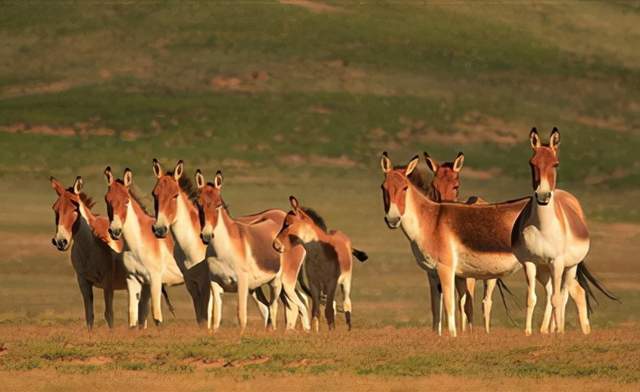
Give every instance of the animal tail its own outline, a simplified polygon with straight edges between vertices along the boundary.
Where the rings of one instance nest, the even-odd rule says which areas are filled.
[[[175,313],[175,309],[171,302],[166,289],[166,285],[164,283],[162,286],[162,294],[166,302],[169,309],[169,310],[174,318],[176,317]]]
[[[363,251],[359,250],[355,248],[352,248],[352,255],[356,257],[360,262],[365,262],[367,259],[368,261],[368,255]]]
[[[598,305],[598,301],[591,287],[591,284],[604,294],[605,296],[614,301],[621,302],[619,298],[609,290],[596,278],[592,274],[587,268],[584,261],[580,263],[579,262],[576,273],[576,278],[581,287],[585,290],[586,296],[588,315],[593,314],[593,309],[591,303],[591,299]]]
[[[496,284],[499,290],[502,301],[508,318],[513,325],[518,326],[517,322],[512,318],[511,313],[506,300],[504,292],[508,293],[511,297],[513,302],[520,308],[520,304],[516,301],[515,296],[501,278],[497,280]]]

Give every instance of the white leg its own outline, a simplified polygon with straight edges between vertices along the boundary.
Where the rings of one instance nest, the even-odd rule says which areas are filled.
[[[142,287],[139,281],[133,276],[129,275],[126,281],[129,300],[128,312],[129,320],[128,320],[130,328],[135,328],[138,323],[138,305],[141,295]]]
[[[163,321],[162,310],[161,306],[162,292],[162,280],[160,274],[155,276],[151,276],[150,288],[151,290],[151,300],[152,310],[154,321],[156,325],[160,325]]]
[[[347,326],[348,330],[351,330],[352,326],[351,315],[352,317],[352,306],[350,297],[351,283],[351,276],[346,276],[341,285],[344,300],[343,301],[343,309],[345,313],[345,319]]]
[[[552,270],[552,280],[553,290],[552,303],[555,320],[556,320],[557,332],[561,334],[564,333],[564,322],[562,318],[563,292],[562,294],[563,285],[564,263],[562,259],[557,258],[551,262]]]
[[[497,279],[489,279],[484,281],[483,313],[486,334],[490,332],[491,313],[492,307],[492,295],[497,283]]]
[[[213,308],[213,330],[214,332],[218,330],[220,326],[222,315],[222,296],[223,290],[221,286],[217,283],[211,282],[210,286],[211,288],[211,296],[213,300],[212,304]]]
[[[246,328],[247,322],[247,303],[249,291],[248,282],[248,278],[243,272],[238,275],[238,281],[237,285],[238,289],[238,318],[240,329],[241,334],[243,334]]]
[[[524,262],[525,272],[528,286],[527,297],[526,321],[525,332],[528,337],[532,334],[532,325],[533,313],[537,300],[535,291],[536,277],[536,265],[531,262]]]

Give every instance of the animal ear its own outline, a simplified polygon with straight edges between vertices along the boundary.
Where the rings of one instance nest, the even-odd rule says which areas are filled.
[[[439,164],[432,158],[431,158],[427,152],[424,152],[423,154],[427,165],[431,171],[435,174],[437,171],[439,167]]]
[[[551,133],[550,138],[550,146],[554,149],[558,150],[557,149],[560,143],[560,133],[557,127],[554,127]]]
[[[408,164],[405,170],[405,175],[408,176],[414,171],[417,166],[419,162],[419,157],[417,154],[416,156],[412,158],[410,162]]]
[[[205,184],[205,180],[199,168],[196,172],[195,178],[198,189],[200,189],[204,188]]]
[[[290,203],[292,208],[296,213],[300,206],[299,202],[295,196],[291,195],[289,198]]]
[[[384,173],[388,173],[389,172],[392,170],[392,166],[391,161],[388,156],[386,151],[382,153],[381,160],[381,164],[382,170]]]
[[[461,152],[459,152],[456,158],[453,163],[453,170],[456,172],[460,172],[463,166],[464,162],[464,154]]]
[[[154,158],[153,161],[153,170],[156,177],[157,178],[158,178],[162,177],[164,173],[163,172],[162,168],[158,160]]]
[[[183,173],[184,165],[183,161],[181,160],[179,160],[176,165],[175,169],[174,170],[174,178],[176,181],[180,179]]]
[[[80,194],[83,187],[83,180],[81,176],[78,176],[75,180],[73,186],[73,190],[76,195]]]
[[[64,186],[56,179],[52,176],[50,178],[51,185],[57,194],[59,196],[63,194],[65,190]]]
[[[113,174],[112,174],[110,166],[107,166],[104,171],[104,174],[107,181],[107,185],[111,186],[110,185],[114,182]]]
[[[127,167],[124,171],[123,176],[123,182],[126,187],[129,187],[132,183],[132,171],[128,168]]]
[[[223,178],[222,173],[220,170],[218,170],[214,178],[214,184],[215,188],[220,189],[222,185]]]
[[[539,135],[537,129],[533,127],[530,132],[530,140],[531,146],[534,150],[535,149],[541,146],[541,143]]]

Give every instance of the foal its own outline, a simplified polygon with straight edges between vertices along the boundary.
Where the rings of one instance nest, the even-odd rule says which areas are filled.
[[[123,255],[124,265],[128,273],[127,278],[127,287],[129,291],[130,304],[129,309],[129,326],[134,327],[138,322],[138,308],[132,304],[138,299],[144,303],[149,294],[151,298],[153,315],[156,325],[161,324],[163,320],[161,306],[162,284],[175,285],[183,283],[183,276],[178,266],[174,253],[174,245],[171,238],[159,239],[155,237],[152,231],[153,219],[144,209],[130,188],[132,181],[132,171],[125,168],[122,181],[114,179],[111,169],[107,167],[104,172],[109,187],[105,197],[110,222],[108,231],[112,238],[118,240],[122,238],[125,244]]]
[[[52,208],[55,212],[56,224],[56,233],[52,241],[53,245],[60,251],[65,251],[71,248],[71,260],[83,299],[85,312],[85,319],[87,327],[91,329],[94,323],[93,298],[93,286],[103,289],[105,308],[104,316],[109,328],[113,328],[113,290],[126,290],[126,274],[121,255],[123,245],[120,240],[113,240],[108,233],[108,218],[93,214],[91,208],[94,204],[90,198],[82,192],[83,181],[81,177],[77,177],[72,187],[65,189],[59,181],[51,177],[51,185],[58,197]]]
[[[351,331],[351,313],[352,309],[350,296],[352,272],[352,255],[362,262],[366,261],[368,257],[366,253],[352,248],[350,238],[340,231],[333,231],[327,232],[318,225],[318,218],[308,210],[301,208],[298,201],[293,195],[289,197],[292,209],[287,215],[279,232],[273,242],[273,247],[280,253],[285,253],[290,245],[300,242],[307,246],[315,244],[321,248],[325,258],[309,258],[305,263],[305,271],[309,281],[312,301],[312,315],[316,332],[319,330],[319,317],[320,295],[322,291],[327,295],[325,310],[325,315],[330,329],[336,328],[334,318],[335,313],[334,302],[336,287],[340,285],[344,298],[343,307],[348,328]]]

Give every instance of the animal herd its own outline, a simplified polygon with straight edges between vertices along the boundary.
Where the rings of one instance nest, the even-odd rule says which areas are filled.
[[[256,303],[266,327],[275,329],[279,302],[284,305],[286,329],[295,329],[299,315],[303,330],[319,329],[320,307],[324,303],[328,329],[335,329],[336,295],[339,287],[347,328],[351,330],[351,288],[353,256],[364,263],[368,254],[353,247],[347,234],[328,230],[321,216],[291,196],[289,212],[274,208],[243,217],[233,217],[222,196],[223,176],[219,170],[209,183],[199,169],[192,182],[185,173],[182,160],[169,172],[154,158],[152,165],[156,183],[153,189],[154,212],[147,211],[135,191],[132,170],[125,169],[121,178],[115,178],[110,167],[105,168],[107,217],[92,213],[93,201],[82,190],[84,181],[79,176],[68,189],[52,176],[51,184],[58,197],[54,205],[56,232],[52,242],[59,251],[69,251],[84,303],[86,325],[94,326],[93,287],[103,288],[107,325],[113,326],[113,290],[128,290],[128,326],[144,328],[150,311],[156,324],[163,323],[162,297],[173,312],[165,287],[184,284],[192,300],[197,323],[215,332],[221,324],[223,293],[238,293],[238,319],[241,332],[246,328],[248,297]],[[543,143],[535,127],[530,131],[532,185],[533,195],[501,203],[488,203],[477,197],[458,202],[459,176],[465,160],[461,152],[454,161],[440,164],[425,152],[424,158],[434,177],[428,185],[417,173],[418,155],[402,166],[394,166],[386,152],[382,154],[384,220],[390,229],[402,228],[418,264],[427,274],[430,287],[433,328],[441,335],[443,307],[449,334],[456,337],[456,307],[460,310],[462,331],[473,324],[473,303],[476,280],[484,281],[483,309],[485,330],[489,333],[493,290],[508,290],[501,279],[523,268],[527,286],[525,334],[531,335],[533,311],[536,304],[536,280],[544,287],[546,296],[541,333],[564,332],[566,306],[569,296],[576,303],[582,333],[589,333],[591,283],[611,299],[618,299],[593,277],[584,263],[590,244],[584,213],[576,197],[556,187],[560,133],[554,128],[547,143]]]

